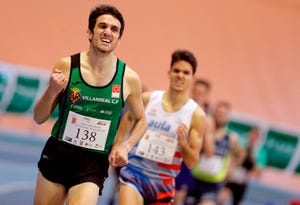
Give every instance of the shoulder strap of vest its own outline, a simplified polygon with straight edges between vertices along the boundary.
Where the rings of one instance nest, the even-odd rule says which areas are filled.
[[[80,53],[78,53],[71,56],[71,69],[76,68],[74,67],[79,67],[80,65]]]
[[[118,68],[122,68],[124,70],[126,65],[122,60],[118,59],[117,59],[118,63],[117,61],[118,65]]]
[[[123,91],[123,80],[126,66],[126,65],[127,64],[118,58],[117,61],[117,70],[116,72],[120,75],[121,81],[121,85]],[[123,92],[122,90],[122,106],[124,106]]]

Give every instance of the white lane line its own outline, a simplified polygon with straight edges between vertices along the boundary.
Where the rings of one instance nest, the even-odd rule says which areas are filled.
[[[20,182],[15,182],[7,184],[1,185],[0,186],[0,195],[3,195],[11,193],[22,190],[33,190],[35,186],[35,182],[33,181],[18,181]]]
[[[0,150],[4,151],[8,151],[13,152],[18,154],[19,153],[28,153],[34,155],[36,155],[40,153],[42,149],[42,147],[33,146],[22,144],[15,143],[1,142],[0,146]]]

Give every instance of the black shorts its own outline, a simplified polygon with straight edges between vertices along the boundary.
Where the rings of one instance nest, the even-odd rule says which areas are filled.
[[[242,200],[245,194],[245,192],[247,188],[247,184],[240,184],[232,182],[229,182],[224,186],[230,189],[232,193],[233,199],[233,204],[236,205],[234,204],[239,204]]]
[[[67,191],[73,186],[86,182],[91,182],[96,184],[99,188],[99,196],[103,188],[103,184],[108,175],[108,171],[109,163],[107,155],[102,154],[78,147],[59,140],[51,136],[47,141],[45,146],[42,151],[40,159],[38,165],[39,170],[44,177],[48,180],[57,183],[61,184],[65,187]]]
[[[194,179],[194,183],[192,187],[188,190],[188,192],[184,202],[184,205],[194,205],[198,204],[203,201],[206,200],[214,201],[216,204],[218,200],[218,194],[221,188],[224,187],[224,183],[223,182],[215,183],[211,182],[207,182],[196,179]]]

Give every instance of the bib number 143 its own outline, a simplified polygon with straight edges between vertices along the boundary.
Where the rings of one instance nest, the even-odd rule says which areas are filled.
[[[138,146],[136,152],[137,155],[151,160],[163,163],[170,164],[172,163],[177,146],[177,139],[167,136],[161,134],[153,131],[147,130],[147,131],[143,137],[140,141]]]

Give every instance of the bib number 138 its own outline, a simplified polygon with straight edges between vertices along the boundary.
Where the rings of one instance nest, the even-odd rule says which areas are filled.
[[[86,140],[90,142],[94,142],[96,139],[96,137],[97,133],[93,131],[90,132],[89,130],[77,128],[77,133],[75,137],[76,139],[80,139],[85,141]]]
[[[91,149],[104,151],[106,142],[111,121],[105,120],[89,117],[70,111],[68,116],[64,133],[63,140],[74,145],[83,147]]]

